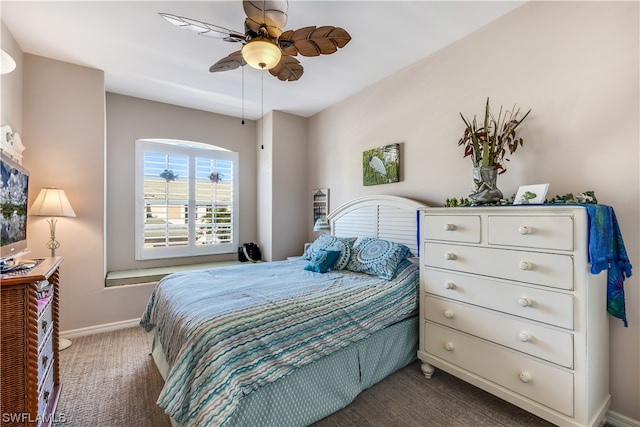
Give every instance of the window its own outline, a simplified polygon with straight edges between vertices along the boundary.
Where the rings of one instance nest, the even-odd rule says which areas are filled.
[[[136,145],[136,256],[138,260],[226,253],[237,252],[238,184],[238,153],[205,144],[185,141],[161,140],[137,140]]]

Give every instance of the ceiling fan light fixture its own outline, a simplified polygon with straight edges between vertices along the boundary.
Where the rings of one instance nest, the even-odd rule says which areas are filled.
[[[256,38],[245,44],[242,48],[242,56],[246,63],[252,67],[261,70],[269,70],[276,66],[280,61],[282,53],[279,47],[269,39],[265,38]]]

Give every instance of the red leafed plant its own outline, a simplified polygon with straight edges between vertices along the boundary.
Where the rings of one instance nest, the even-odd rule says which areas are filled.
[[[494,166],[501,174],[506,171],[505,162],[509,160],[505,158],[507,148],[512,155],[518,147],[523,145],[523,138],[516,136],[516,130],[530,113],[531,109],[519,119],[520,108],[516,109],[515,104],[512,109],[503,111],[502,105],[496,119],[489,107],[489,98],[487,98],[484,119],[481,127],[477,122],[476,115],[471,122],[459,113],[466,126],[464,133],[457,145],[464,147],[464,157],[471,156],[474,167],[483,167]]]

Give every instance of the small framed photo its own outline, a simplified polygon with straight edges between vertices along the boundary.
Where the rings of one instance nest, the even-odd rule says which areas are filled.
[[[549,184],[545,183],[546,184],[541,184],[520,186],[516,195],[513,202],[514,205],[527,204],[541,204],[545,202],[545,198],[548,192]]]

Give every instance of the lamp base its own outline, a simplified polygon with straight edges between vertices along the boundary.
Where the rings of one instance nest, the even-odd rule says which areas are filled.
[[[50,229],[50,240],[46,245],[47,248],[51,250],[51,257],[55,257],[55,251],[60,247],[60,243],[56,240],[55,235],[55,231],[57,220],[54,218],[50,218],[50,219],[46,221],[49,223]]]
[[[59,351],[65,350],[66,349],[72,345],[72,341],[68,339],[64,338],[60,338],[59,341]]]

